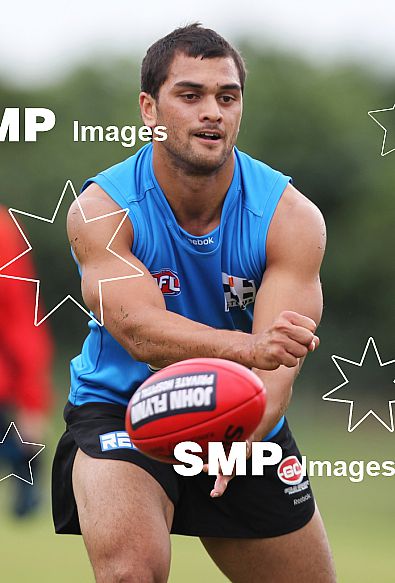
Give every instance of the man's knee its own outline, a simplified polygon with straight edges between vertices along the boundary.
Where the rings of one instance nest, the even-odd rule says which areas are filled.
[[[163,560],[159,562],[155,557],[150,557],[149,560],[139,561],[137,564],[130,560],[124,561],[114,560],[105,564],[96,566],[95,573],[96,583],[166,583],[169,572],[169,562]]]
[[[88,549],[95,576],[96,583],[163,583],[167,581],[170,568],[171,549],[169,536],[165,537],[149,539],[142,545],[142,541],[130,536],[113,533],[113,541],[107,539],[97,544],[88,543]]]

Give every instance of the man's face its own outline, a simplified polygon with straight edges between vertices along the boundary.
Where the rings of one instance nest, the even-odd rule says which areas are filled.
[[[158,98],[156,102],[157,124],[167,126],[168,139],[161,143],[176,165],[191,174],[210,174],[218,170],[230,156],[237,138],[242,112],[242,96],[239,75],[236,65],[231,57],[205,59],[189,57],[181,53],[177,53],[171,64],[167,79],[160,89]]]

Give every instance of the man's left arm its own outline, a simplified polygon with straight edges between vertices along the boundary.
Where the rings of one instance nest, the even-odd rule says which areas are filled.
[[[283,194],[275,213],[268,233],[266,249],[267,265],[255,302],[253,328],[252,332],[256,333],[266,328],[283,310],[290,310],[309,317],[318,325],[321,319],[323,304],[322,292],[319,273],[325,249],[326,233],[324,220],[321,213],[316,206],[290,184]],[[293,368],[280,367],[273,371],[252,369],[262,379],[267,391],[267,407],[261,423],[251,439],[258,442],[272,430],[287,409],[292,393],[293,383],[302,365],[304,358],[300,358],[298,365]]]
[[[319,273],[325,249],[326,233],[324,220],[318,208],[291,185],[288,185],[279,202],[269,229],[266,245],[266,268],[255,302],[252,334],[257,333],[268,328],[282,312],[289,311],[309,317],[315,324],[313,332],[318,325],[322,315],[323,301]],[[273,429],[287,409],[292,393],[293,383],[306,356],[302,356],[295,367],[289,368],[282,366],[272,371],[252,369],[262,380],[267,390],[267,405],[261,423],[248,441],[249,447],[252,441],[259,441]],[[232,476],[226,476],[219,474],[210,495],[216,497],[223,495]],[[317,346],[319,341],[316,337],[315,346],[306,347],[306,354]]]

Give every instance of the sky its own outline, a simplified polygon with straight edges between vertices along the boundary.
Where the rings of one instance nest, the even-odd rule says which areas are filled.
[[[393,72],[395,61],[395,37],[394,30],[395,0],[377,0],[373,3],[362,0],[286,0],[227,0],[200,0],[195,2],[184,0],[150,0],[146,2],[127,0],[115,0],[111,2],[100,0],[71,0],[67,1],[39,0],[32,2],[25,0],[3,0],[1,15],[0,54],[0,74],[23,84],[47,82],[64,73],[78,63],[110,54],[134,55],[141,56],[150,44],[177,26],[198,20],[207,26],[215,29],[232,41],[242,37],[266,46],[275,47],[302,54],[315,61],[348,60],[360,61],[384,71]]]

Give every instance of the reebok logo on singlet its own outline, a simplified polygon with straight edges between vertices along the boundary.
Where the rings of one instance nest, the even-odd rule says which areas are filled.
[[[208,237],[203,239],[196,239],[188,238],[188,240],[192,245],[197,246],[205,246],[209,245],[214,244],[214,238],[211,236]]]

